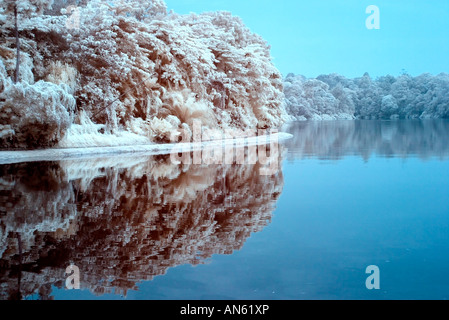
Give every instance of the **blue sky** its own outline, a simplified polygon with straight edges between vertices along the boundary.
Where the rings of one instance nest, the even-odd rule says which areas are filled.
[[[449,71],[449,0],[369,0],[276,0],[166,0],[168,8],[182,14],[193,12],[199,13],[207,11],[227,10],[240,17],[251,30],[266,39],[272,48],[273,62],[285,76],[290,72],[311,77],[335,72],[350,77],[357,77],[368,71],[373,77],[389,74],[398,75],[404,70],[413,76],[426,72],[436,74]],[[368,30],[364,24],[368,16],[365,11],[369,5],[376,5],[380,10],[380,30]]]

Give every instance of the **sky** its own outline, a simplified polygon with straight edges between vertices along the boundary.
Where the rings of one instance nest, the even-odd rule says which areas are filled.
[[[242,18],[245,24],[254,32],[262,36],[270,45],[274,64],[285,76],[289,73],[301,74],[307,77],[316,77],[321,74],[338,73],[350,78],[362,76],[367,71],[373,78],[389,74],[396,76],[406,72],[414,76],[427,72],[434,75],[443,72],[449,73],[449,0],[443,0],[306,0],[165,0],[168,9],[180,14],[224,10]],[[380,29],[368,29],[365,24],[370,15],[365,11],[370,4],[379,7]]]

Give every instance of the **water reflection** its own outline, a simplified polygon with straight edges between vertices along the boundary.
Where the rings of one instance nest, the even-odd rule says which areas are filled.
[[[295,122],[288,125],[284,130],[294,135],[294,138],[286,142],[289,152],[289,159],[307,158],[311,156],[325,159],[336,160],[348,155],[362,156],[366,161],[375,155],[389,157],[403,157],[414,156],[424,159],[432,157],[437,157],[445,159],[449,157],[449,120],[405,120],[403,121],[351,121]]]
[[[81,274],[81,288],[88,289],[98,295],[110,292],[124,294],[131,289],[135,289],[138,282],[151,279],[166,272],[168,268],[183,264],[201,264],[214,254],[229,254],[240,249],[252,233],[260,231],[270,222],[274,205],[283,189],[283,177],[280,171],[271,176],[259,175],[260,164],[256,160],[254,165],[173,165],[168,156],[152,157],[137,157],[12,164],[0,166],[0,299],[36,298],[51,299],[52,285],[64,289],[66,276],[65,269],[72,263],[79,267]]]

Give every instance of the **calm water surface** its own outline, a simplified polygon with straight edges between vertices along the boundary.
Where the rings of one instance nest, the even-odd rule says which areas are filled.
[[[449,121],[430,121],[391,121],[298,122],[284,128],[295,136],[281,145],[280,171],[272,176],[260,176],[260,163],[241,165],[175,165],[166,157],[112,157],[106,158],[0,165],[0,299],[358,299],[448,299],[449,292]],[[75,264],[80,270],[80,290],[66,290],[66,267]],[[366,267],[377,265],[380,271],[380,290],[366,289]]]

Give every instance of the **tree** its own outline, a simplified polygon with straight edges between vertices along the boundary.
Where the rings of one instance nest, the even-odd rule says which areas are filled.
[[[164,3],[158,0],[110,1],[100,1],[96,0],[81,9],[80,30],[69,35],[67,42],[70,47],[66,54],[67,60],[71,60],[82,77],[77,94],[79,108],[83,109],[95,123],[111,124],[107,129],[114,130],[120,127],[135,129],[137,120],[143,131],[151,131],[150,135],[160,136],[155,127],[177,130],[179,126],[192,126],[193,119],[199,119],[209,127],[265,128],[279,125],[286,114],[283,108],[283,87],[282,76],[272,63],[268,44],[259,36],[251,32],[239,18],[225,12],[183,15],[173,14],[167,15]],[[169,121],[168,116],[175,116],[181,123]]]
[[[389,75],[380,77],[374,80],[366,72],[361,78],[348,79],[337,74],[321,75],[314,79],[307,80],[303,77],[299,77],[290,74],[284,79],[287,110],[294,117],[303,116],[308,119],[312,118],[319,119],[318,115],[322,112],[333,115],[338,115],[339,113],[352,114],[357,118],[366,119],[385,119],[400,118],[404,119],[435,118],[449,118],[449,75],[445,73],[434,76],[428,73],[413,77],[405,72],[397,77]],[[335,107],[331,100],[326,98],[329,90],[339,103]],[[320,82],[328,84],[329,88],[324,87]]]
[[[53,0],[45,1],[47,0],[4,0],[0,6],[2,10],[5,14],[14,16],[14,25],[11,27],[14,29],[16,52],[16,67],[14,77],[14,81],[16,84],[19,80],[20,72],[20,46],[19,31],[18,20],[19,14],[26,18],[33,17],[31,16],[42,14],[45,9],[52,8]]]
[[[114,0],[110,2],[110,9],[114,10],[117,15],[124,15],[131,16],[135,18],[140,21],[150,21],[156,17],[160,16],[164,16],[167,12],[167,8],[165,2],[161,0],[131,0],[133,1],[125,0]]]
[[[338,102],[338,106],[337,111],[343,113],[350,115],[353,115],[355,111],[355,103],[354,103],[356,92],[348,88],[346,88],[340,83],[338,83],[331,91],[332,95],[336,98]]]
[[[392,95],[387,95],[382,98],[381,107],[381,117],[385,119],[387,119],[395,115],[397,115],[398,111],[398,106],[395,99]]]
[[[16,42],[16,67],[14,79],[14,82],[17,83],[19,78],[20,57],[20,45],[18,27],[18,13],[17,4],[15,4],[14,7],[14,16],[15,26],[14,26]]]

